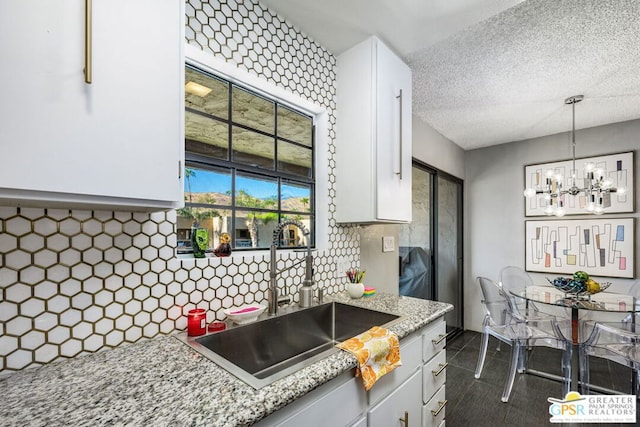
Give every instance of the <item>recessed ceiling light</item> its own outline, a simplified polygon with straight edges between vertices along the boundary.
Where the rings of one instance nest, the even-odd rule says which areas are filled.
[[[191,81],[189,81],[185,86],[185,90],[190,93],[201,97],[206,97],[212,90],[212,89],[198,83]]]

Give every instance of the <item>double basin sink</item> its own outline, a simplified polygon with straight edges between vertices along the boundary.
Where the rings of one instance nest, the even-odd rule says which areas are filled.
[[[265,317],[253,323],[198,337],[190,337],[184,333],[177,337],[204,356],[215,362],[226,370],[254,388],[258,389],[314,363],[338,351],[335,344],[359,334],[374,326],[388,327],[402,320],[401,316],[336,302],[331,302],[307,308],[288,311],[273,317]]]

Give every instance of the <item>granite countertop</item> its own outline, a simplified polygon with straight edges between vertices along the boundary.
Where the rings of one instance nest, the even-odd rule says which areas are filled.
[[[242,426],[252,424],[323,384],[356,366],[356,358],[346,352],[338,352],[299,371],[258,390],[252,388],[171,335],[145,341],[18,372],[0,381],[0,419],[4,426],[22,425],[37,426],[82,425],[137,425]],[[343,292],[326,299],[402,315],[405,319],[390,328],[401,338],[424,326],[452,309],[450,304],[378,293],[374,297],[352,300]]]

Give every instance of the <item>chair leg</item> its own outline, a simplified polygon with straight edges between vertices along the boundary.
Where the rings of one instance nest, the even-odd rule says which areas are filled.
[[[589,356],[583,348],[580,348],[579,353],[580,363],[579,361],[580,369],[580,378],[582,384],[580,390],[581,390],[581,394],[586,395],[590,394],[589,366]],[[577,390],[578,383],[574,386]]]
[[[572,366],[571,362],[572,356],[572,346],[568,345],[566,349],[563,352],[562,360],[563,380],[563,393],[562,397],[566,396],[569,392],[571,387],[571,382]]]
[[[515,378],[516,371],[518,366],[518,362],[521,357],[521,353],[523,346],[515,339],[512,345],[512,351],[508,377],[505,386],[502,397],[501,401],[507,403],[512,389]]]
[[[487,351],[489,338],[489,334],[485,331],[483,331],[481,344],[475,374],[476,379],[480,378],[485,360]]]

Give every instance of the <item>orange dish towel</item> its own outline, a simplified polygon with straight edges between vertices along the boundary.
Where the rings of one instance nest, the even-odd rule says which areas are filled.
[[[369,390],[379,378],[395,369],[397,367],[402,365],[400,355],[399,339],[395,333],[379,326],[375,326],[367,331],[357,336],[336,345],[337,347],[353,354],[358,359],[358,367],[356,370],[356,376],[362,376],[365,390]]]

